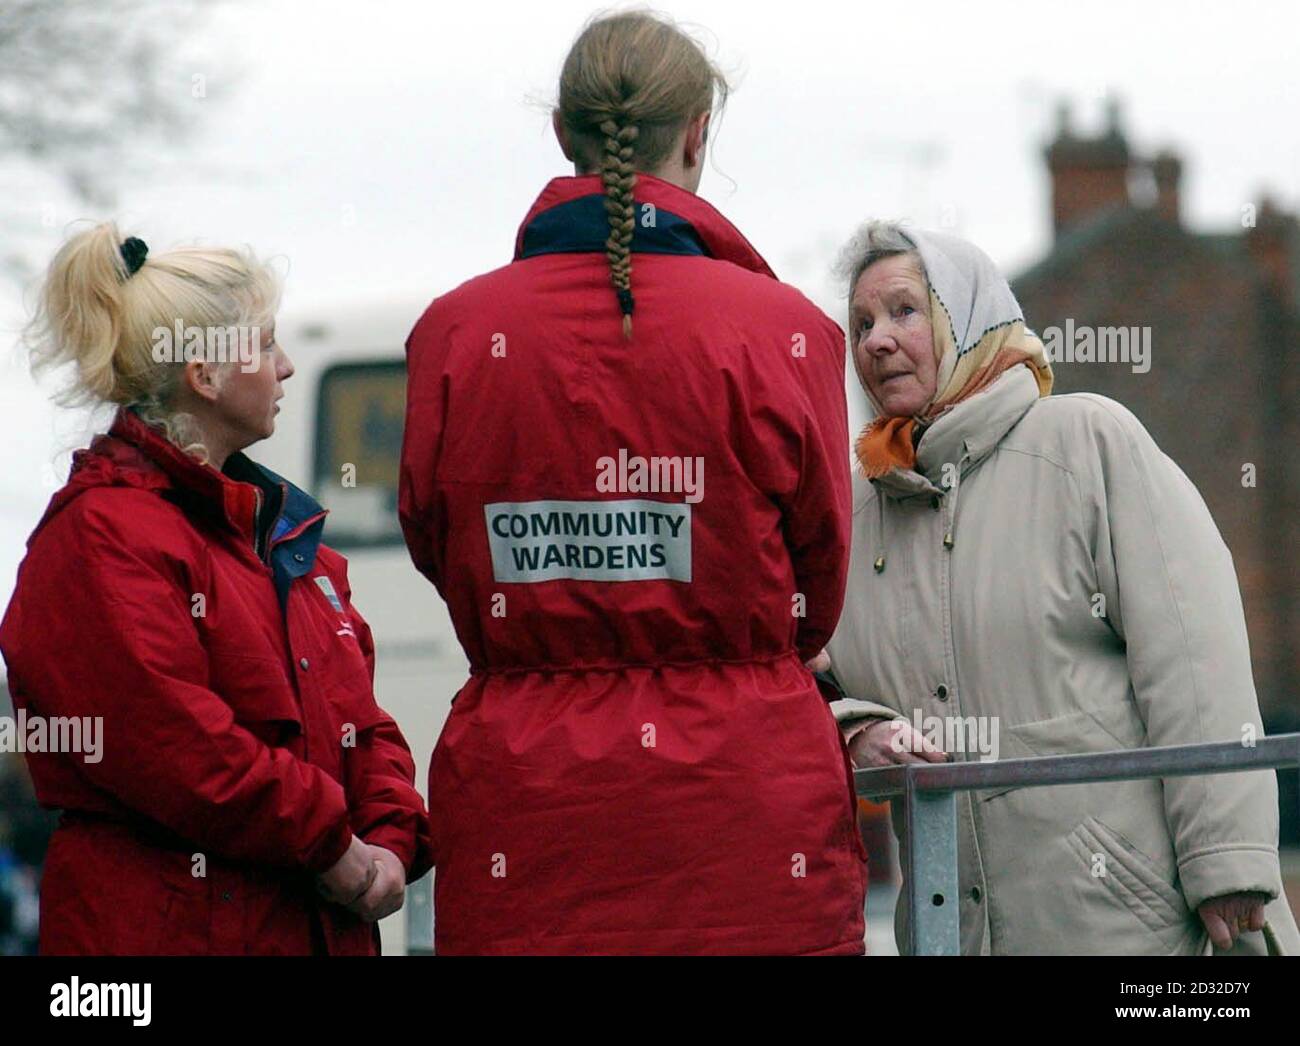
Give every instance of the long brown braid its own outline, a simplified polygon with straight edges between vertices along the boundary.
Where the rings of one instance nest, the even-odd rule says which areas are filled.
[[[572,158],[582,173],[599,172],[603,183],[610,233],[605,246],[625,338],[631,339],[634,302],[632,290],[632,241],[637,218],[633,192],[638,171],[652,173],[668,159],[684,127],[701,114],[722,106],[731,88],[697,42],[665,17],[642,11],[598,17],[587,25],[569,52],[561,74],[558,111],[572,147]]]
[[[608,119],[600,125],[605,151],[601,164],[601,174],[606,196],[605,205],[610,227],[610,235],[606,242],[606,253],[610,263],[611,277],[623,316],[623,332],[626,339],[631,339],[634,302],[631,287],[631,246],[635,224],[635,206],[633,196],[636,176],[633,158],[638,129],[634,124],[626,123],[621,126],[615,119]]]

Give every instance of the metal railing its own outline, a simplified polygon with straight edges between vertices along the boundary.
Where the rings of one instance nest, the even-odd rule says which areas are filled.
[[[855,770],[855,791],[861,797],[877,799],[903,796],[907,842],[904,872],[910,910],[908,951],[914,955],[956,955],[961,952],[958,892],[956,792],[1003,787],[1032,787],[1078,783],[1213,774],[1300,766],[1300,732],[1257,739],[1252,747],[1233,741],[1073,755],[1035,757],[996,761],[903,765]]]
[[[959,955],[959,926],[956,792],[1003,787],[1028,787],[1300,767],[1300,732],[1257,739],[1253,746],[1229,742],[993,761],[903,765],[854,771],[856,794],[875,799],[903,796],[907,835],[905,878],[910,902],[909,949],[912,955]],[[405,907],[408,955],[433,953],[432,873],[407,888]]]

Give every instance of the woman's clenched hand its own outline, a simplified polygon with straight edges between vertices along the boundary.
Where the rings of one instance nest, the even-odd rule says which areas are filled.
[[[365,896],[378,876],[379,871],[372,853],[373,848],[354,835],[346,852],[335,864],[317,879],[319,893],[329,901],[350,907]]]
[[[380,846],[370,846],[369,850],[378,871],[366,894],[347,907],[367,922],[375,922],[399,910],[404,903],[406,871],[400,859],[390,851]]]

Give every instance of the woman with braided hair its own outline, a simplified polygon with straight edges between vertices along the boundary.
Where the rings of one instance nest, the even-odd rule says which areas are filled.
[[[697,43],[670,22],[643,12],[593,20],[577,39],[563,67],[553,128],[576,175],[552,179],[521,222],[511,263],[433,301],[408,338],[408,402],[398,506],[413,561],[443,595],[471,666],[431,759],[429,789],[436,865],[435,933],[439,953],[862,953],[866,873],[845,746],[806,663],[819,655],[838,618],[843,597],[849,512],[843,332],[773,272],[744,237],[697,195],[710,117],[728,85]]]

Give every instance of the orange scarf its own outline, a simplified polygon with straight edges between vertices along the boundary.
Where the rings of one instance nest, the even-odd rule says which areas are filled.
[[[855,443],[855,453],[864,475],[869,479],[883,476],[894,468],[911,469],[915,464],[915,449],[913,441],[913,432],[917,423],[917,418],[909,416],[878,417],[864,427]]]

